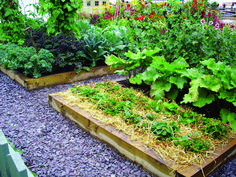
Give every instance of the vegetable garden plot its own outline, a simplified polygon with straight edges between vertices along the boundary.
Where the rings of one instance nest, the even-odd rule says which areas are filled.
[[[83,70],[78,74],[74,71],[50,75],[37,78],[29,78],[16,71],[15,71],[3,68],[0,64],[0,71],[7,75],[13,80],[14,80],[24,87],[25,89],[30,90],[34,90],[57,85],[64,84],[72,83],[78,81],[84,80],[95,77],[100,77],[109,74],[113,74],[116,69],[112,68],[111,70],[109,66],[103,66],[91,68],[89,72]]]
[[[220,139],[215,138],[215,132],[205,132],[201,120],[207,121],[212,119],[198,115],[199,119],[195,122],[184,124],[184,120],[191,120],[183,117],[184,113],[192,114],[190,110],[185,110],[177,106],[173,103],[162,102],[163,108],[157,101],[158,107],[152,100],[147,98],[140,92],[120,87],[119,85],[111,82],[105,82],[87,86],[76,86],[70,90],[56,94],[49,95],[49,104],[61,114],[75,122],[83,129],[90,132],[93,136],[109,144],[117,149],[121,154],[138,163],[151,172],[159,176],[176,176],[180,175],[189,176],[203,176],[203,171],[206,176],[212,172],[227,159],[231,157],[235,154],[236,140],[234,135],[228,127],[221,131]],[[177,108],[179,112],[169,114],[168,105]],[[111,110],[109,104],[114,106],[118,102],[119,109]],[[115,103],[110,100],[114,95],[111,93],[115,93],[118,95]],[[158,133],[158,126],[161,126],[166,133]],[[135,104],[135,99],[138,103],[139,111],[135,111]],[[155,111],[145,110],[141,109],[149,107]],[[212,123],[208,122],[209,125],[203,125],[208,128]],[[157,112],[152,108],[161,109]],[[173,130],[168,132],[168,126]],[[123,105],[124,110],[120,112],[122,106]],[[118,117],[123,114],[123,119]],[[105,90],[109,93],[107,97]],[[120,94],[121,89],[124,94]],[[143,104],[138,101],[146,102]],[[205,143],[201,144],[198,140]],[[222,128],[226,125],[221,125]],[[212,122],[219,122],[215,120]]]

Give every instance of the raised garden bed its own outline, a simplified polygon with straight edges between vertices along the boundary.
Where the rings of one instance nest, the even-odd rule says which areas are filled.
[[[192,165],[185,167],[181,167],[176,164],[171,163],[168,159],[163,160],[163,158],[157,155],[152,149],[147,147],[144,143],[132,140],[134,139],[131,136],[126,134],[110,125],[105,125],[98,120],[93,118],[94,112],[88,112],[78,106],[71,106],[67,100],[55,93],[56,94],[50,94],[48,98],[49,105],[64,116],[77,123],[82,130],[88,131],[91,135],[100,140],[107,143],[115,148],[122,154],[131,160],[141,165],[146,169],[152,173],[158,176],[206,176],[210,174],[220,165],[236,153],[236,139],[228,139],[227,143],[220,145],[216,146],[213,154],[211,154],[211,158],[206,158],[204,163],[200,166],[201,165]],[[170,148],[170,152],[175,149]]]
[[[67,72],[56,74],[41,77],[37,78],[31,78],[27,77],[20,73],[19,72],[3,68],[0,64],[0,71],[7,75],[8,76],[13,80],[14,80],[24,87],[27,90],[32,90],[41,89],[41,88],[64,84],[73,83],[77,81],[85,80],[96,77],[100,77],[109,74],[113,74],[116,69],[112,68],[109,67],[111,66],[102,66],[91,68],[89,72],[84,70],[83,70],[78,74],[74,71]]]

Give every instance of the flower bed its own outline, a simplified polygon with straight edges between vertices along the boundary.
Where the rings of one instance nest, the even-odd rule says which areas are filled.
[[[89,86],[80,86],[72,88],[66,92],[49,95],[49,104],[65,116],[78,123],[80,127],[88,131],[94,136],[109,143],[127,157],[136,162],[143,164],[144,167],[156,175],[162,175],[172,176],[171,172],[177,173],[186,176],[202,175],[201,167],[206,175],[212,172],[218,165],[222,163],[224,157],[231,157],[235,152],[236,140],[231,138],[236,137],[231,131],[228,125],[221,124],[220,120],[214,120],[195,113],[187,109],[183,109],[176,104],[162,101],[156,102],[146,97],[140,92],[130,89],[125,89],[114,83],[109,82],[105,82]],[[165,165],[157,165],[158,162]],[[106,90],[109,97],[106,96]]]

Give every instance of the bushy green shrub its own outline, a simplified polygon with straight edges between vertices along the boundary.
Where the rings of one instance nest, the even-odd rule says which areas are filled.
[[[16,44],[9,43],[4,45],[2,43],[0,46],[0,63],[4,68],[8,68],[14,70],[23,71],[23,73],[27,76],[36,78],[41,77],[43,73],[51,72],[52,70],[52,65],[55,61],[53,58],[53,54],[48,51],[49,50],[41,49],[37,55],[37,53],[34,47],[24,47],[16,45]]]

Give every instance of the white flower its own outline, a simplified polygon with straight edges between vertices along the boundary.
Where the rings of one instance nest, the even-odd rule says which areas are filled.
[[[205,19],[202,19],[201,22],[203,24],[206,22]]]
[[[209,25],[213,25],[213,21],[209,21]]]

